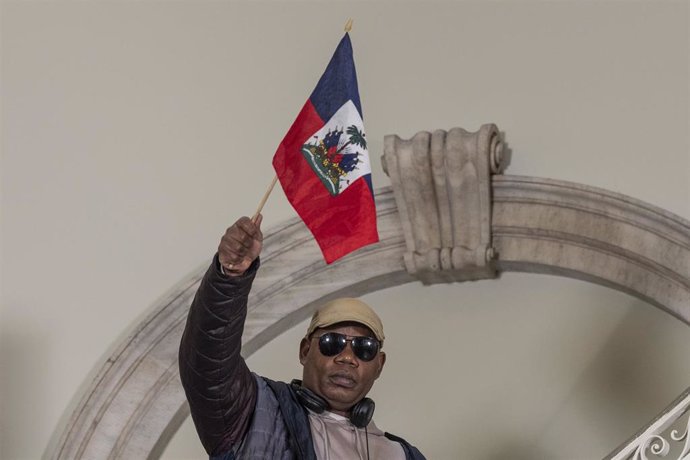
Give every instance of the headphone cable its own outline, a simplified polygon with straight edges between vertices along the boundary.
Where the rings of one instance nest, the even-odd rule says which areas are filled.
[[[364,427],[365,431],[366,446],[367,456],[367,460],[370,460],[368,436],[368,433],[367,426]]]

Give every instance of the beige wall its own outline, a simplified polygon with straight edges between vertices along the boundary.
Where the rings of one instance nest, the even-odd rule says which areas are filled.
[[[472,131],[487,121],[498,124],[514,154],[509,173],[576,181],[624,193],[690,218],[688,2],[480,2],[433,3],[189,2],[172,2],[2,2],[2,88],[0,392],[0,459],[39,458],[47,449],[90,376],[154,301],[195,267],[209,260],[222,230],[239,215],[251,213],[271,178],[270,157],[326,64],[348,17],[354,17],[353,41],[376,187],[389,183],[379,167],[383,135],[461,126]],[[630,296],[573,280],[508,273],[497,281],[430,287],[407,285],[366,296],[379,308],[387,327],[389,361],[375,392],[378,426],[413,440],[431,458],[516,459],[601,457],[640,427],[690,384],[690,330],[678,321]],[[303,324],[283,335],[250,358],[252,368],[275,378],[289,379],[300,374],[296,355]],[[165,458],[202,458],[203,454],[187,422],[166,451]],[[266,227],[294,215],[280,192],[275,192],[265,211]]]

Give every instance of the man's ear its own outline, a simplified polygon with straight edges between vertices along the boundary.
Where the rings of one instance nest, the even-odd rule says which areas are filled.
[[[383,369],[384,365],[386,361],[386,356],[385,352],[380,351],[378,354],[377,358],[379,362],[379,366],[376,376],[377,379],[379,377]]]
[[[311,341],[306,338],[306,337],[301,340],[299,348],[299,359],[301,364],[304,365],[307,355],[309,351]]]

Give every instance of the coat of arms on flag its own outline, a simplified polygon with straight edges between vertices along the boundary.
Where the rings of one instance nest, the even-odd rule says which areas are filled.
[[[371,172],[350,38],[346,32],[319,82],[276,151],[273,161],[275,170],[288,199],[314,236],[322,251],[326,262],[330,263],[358,248],[378,241],[376,222],[376,212],[371,181]]]
[[[336,113],[323,128],[317,131],[301,149],[303,155],[331,195],[337,195],[343,191],[358,178],[370,173],[370,168],[367,150],[367,146],[362,121],[352,102],[348,101]]]

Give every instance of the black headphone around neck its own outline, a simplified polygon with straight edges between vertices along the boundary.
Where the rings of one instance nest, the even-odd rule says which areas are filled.
[[[290,386],[301,405],[313,411],[318,414],[320,414],[327,410],[330,410],[330,406],[327,401],[310,390],[302,386],[302,381],[298,379],[291,380]],[[371,422],[375,408],[375,402],[371,399],[366,397],[354,405],[350,411],[349,419],[352,424],[359,428],[364,428]]]

